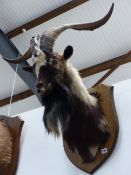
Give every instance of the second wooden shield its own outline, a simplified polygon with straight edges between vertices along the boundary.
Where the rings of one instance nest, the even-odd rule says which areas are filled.
[[[19,155],[20,147],[20,138],[22,127],[24,122],[18,117],[12,117],[4,116],[0,115],[0,175],[15,175],[17,168]]]

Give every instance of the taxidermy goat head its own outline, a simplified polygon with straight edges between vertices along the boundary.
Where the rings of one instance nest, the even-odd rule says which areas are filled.
[[[65,25],[47,30],[40,36],[33,37],[30,42],[31,46],[27,52],[20,58],[16,60],[11,60],[4,58],[7,61],[11,63],[20,63],[28,59],[33,55],[35,61],[33,66],[22,68],[26,71],[35,72],[37,79],[36,84],[37,92],[41,94],[42,99],[42,103],[45,107],[43,119],[46,128],[48,133],[52,133],[58,137],[61,130],[64,139],[67,143],[72,151],[77,150],[84,162],[89,162],[94,160],[97,152],[100,145],[106,142],[110,135],[110,129],[98,104],[98,99],[94,96],[89,94],[82,82],[82,81],[77,71],[68,61],[73,53],[73,46],[67,46],[62,54],[53,51],[53,47],[55,42],[57,38],[63,31],[67,29],[84,30],[93,30],[100,27],[106,23],[110,17],[113,10],[114,5],[113,3],[107,15],[100,20],[92,23],[80,24],[71,24]]]

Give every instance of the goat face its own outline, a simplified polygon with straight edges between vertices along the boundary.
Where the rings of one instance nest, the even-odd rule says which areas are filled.
[[[45,51],[37,57],[37,61],[35,62],[33,66],[25,67],[22,69],[29,72],[35,72],[37,79],[36,84],[37,92],[40,93],[44,93],[49,91],[53,88],[54,84],[57,80],[62,81],[62,77],[64,77],[64,74],[66,66],[67,61],[71,56],[73,53],[73,47],[71,46],[67,46],[65,49],[63,54],[55,53],[49,53],[46,51]]]

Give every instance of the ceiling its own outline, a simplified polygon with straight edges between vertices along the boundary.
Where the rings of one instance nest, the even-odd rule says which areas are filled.
[[[71,0],[43,0],[45,1],[41,0],[21,0],[1,0],[1,3],[0,14],[2,14],[0,18],[1,29],[6,33],[28,22],[40,16],[45,14],[62,5],[70,1]]]
[[[74,53],[70,61],[78,70],[80,70],[103,62],[127,53],[131,48],[131,39],[130,35],[131,29],[131,0],[125,0],[90,0],[48,21],[14,37],[10,39],[21,53],[24,54],[27,49],[28,49],[29,45],[30,38],[35,35],[41,33],[45,30],[53,26],[61,25],[67,23],[80,23],[91,22],[99,19],[103,17],[108,11],[113,1],[115,5],[113,13],[109,21],[105,25],[98,29],[93,31],[80,31],[68,30],[61,34],[57,40],[55,45],[55,49],[63,52],[64,48],[68,45],[72,45],[74,48]],[[36,18],[49,12],[56,8],[61,6],[70,1],[66,0],[28,0],[1,0],[0,14],[0,25],[3,32],[7,33],[16,28],[26,23],[31,21]],[[10,96],[14,78],[14,71],[5,61],[0,58],[0,79],[1,83],[0,90],[0,99],[6,98]],[[113,84],[126,79],[131,78],[131,62],[122,66],[109,77],[105,82],[109,84]],[[19,76],[17,75],[14,94],[17,94],[24,91],[29,89],[27,85],[23,82]],[[83,80],[87,87],[91,87],[106,71],[93,75],[83,79]]]

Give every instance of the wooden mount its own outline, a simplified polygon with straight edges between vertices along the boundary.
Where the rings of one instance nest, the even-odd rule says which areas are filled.
[[[7,164],[6,163],[1,165],[0,163],[0,175],[15,175],[17,169],[19,156],[20,148],[20,139],[21,131],[24,123],[25,122],[21,120],[18,116],[16,117],[9,117],[0,115],[0,122],[2,122],[6,124],[7,128],[8,129],[12,139],[11,157],[11,163]]]
[[[119,129],[118,117],[117,116],[114,102],[113,93],[113,87],[102,84],[94,88],[93,89],[94,92],[98,92],[100,95],[100,100],[99,102],[102,109],[109,124],[111,131],[111,136],[105,145],[101,146],[97,154],[97,156],[95,160],[93,162],[89,163],[83,163],[82,159],[78,153],[76,152],[73,153],[69,148],[66,142],[63,140],[64,149],[67,156],[73,164],[77,166],[80,169],[90,174],[94,173],[107,159],[110,156],[114,149],[117,141]]]

